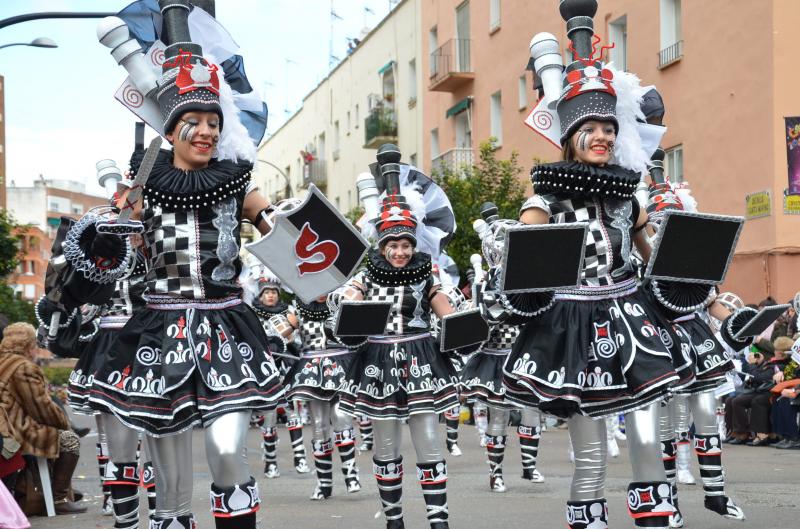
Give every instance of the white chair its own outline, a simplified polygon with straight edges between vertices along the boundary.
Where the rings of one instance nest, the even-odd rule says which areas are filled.
[[[37,465],[44,498],[46,507],[47,516],[51,517],[55,516],[54,500],[50,478],[48,463],[46,458],[42,457],[36,457]]]

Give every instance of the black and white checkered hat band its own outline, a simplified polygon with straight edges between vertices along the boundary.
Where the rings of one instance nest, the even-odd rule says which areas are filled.
[[[393,226],[382,231],[380,230],[378,242],[380,244],[391,239],[409,238],[415,246],[417,242],[415,230],[407,226],[397,225],[399,226]]]

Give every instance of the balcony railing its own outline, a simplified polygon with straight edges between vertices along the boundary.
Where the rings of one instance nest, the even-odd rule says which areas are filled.
[[[326,185],[327,181],[327,177],[325,160],[319,159],[314,159],[303,166],[304,185],[312,184],[312,183],[318,187],[322,187]]]
[[[376,148],[385,143],[396,143],[398,138],[398,129],[396,115],[393,109],[382,106],[378,106],[373,108],[365,119],[365,139],[364,148]]]
[[[450,39],[430,54],[430,82],[429,89],[433,91],[440,91],[451,92],[474,79],[474,73],[471,66],[470,51],[471,39]]]
[[[462,171],[473,164],[474,158],[472,148],[453,148],[432,159],[432,172],[441,173],[448,170],[458,172]]]
[[[680,40],[664,49],[659,52],[659,70],[681,59],[683,55],[683,41]]]

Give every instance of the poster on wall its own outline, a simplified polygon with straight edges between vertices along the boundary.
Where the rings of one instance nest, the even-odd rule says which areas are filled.
[[[785,117],[786,142],[788,169],[788,195],[800,195],[800,117]]]
[[[784,203],[784,214],[791,215],[800,215],[800,195],[789,195],[787,190],[785,190],[783,199]]]
[[[747,220],[770,216],[772,214],[771,195],[770,190],[764,190],[766,191],[757,192],[746,195],[746,212],[745,216]]]

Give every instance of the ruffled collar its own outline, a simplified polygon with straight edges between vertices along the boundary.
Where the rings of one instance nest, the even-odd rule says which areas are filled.
[[[608,198],[632,198],[640,179],[639,173],[614,165],[596,166],[574,161],[563,161],[537,165],[531,170],[531,179],[536,194],[554,193],[571,195],[594,196],[600,196]]]
[[[302,319],[314,321],[325,321],[330,315],[330,310],[325,302],[312,301],[311,303],[305,304],[298,299],[295,303],[298,312]]]
[[[283,313],[288,309],[288,305],[280,300],[275,306],[267,306],[262,303],[258,300],[255,300],[252,305],[253,309],[259,317],[268,318],[274,315]]]
[[[366,266],[367,273],[372,280],[381,285],[386,286],[398,286],[414,284],[427,280],[432,272],[431,256],[423,252],[415,252],[410,261],[404,268],[394,268],[377,249],[373,248],[368,253],[368,258]]]
[[[250,180],[252,164],[248,162],[234,163],[229,160],[212,160],[207,168],[187,171],[173,166],[173,151],[161,149],[159,153],[152,171],[144,188],[144,197],[150,202],[162,207],[173,209],[197,209],[214,205],[245,190]],[[135,174],[141,162],[141,155],[134,155],[131,161],[131,171]]]

